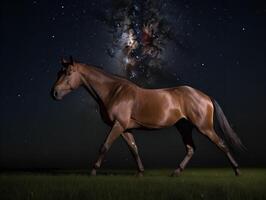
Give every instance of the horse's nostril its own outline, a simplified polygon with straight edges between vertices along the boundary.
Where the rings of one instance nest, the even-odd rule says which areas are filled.
[[[54,90],[54,95],[53,93],[54,97],[57,97],[58,94],[56,90]]]

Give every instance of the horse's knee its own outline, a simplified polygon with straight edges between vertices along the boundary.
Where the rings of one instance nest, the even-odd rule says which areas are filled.
[[[132,143],[132,149],[134,149],[134,151],[138,153],[138,146],[137,148],[136,144]]]
[[[102,154],[105,154],[108,150],[108,146],[105,144],[103,144],[102,147],[101,147],[99,152]]]
[[[131,148],[131,150],[134,156],[137,157],[139,156],[138,149],[136,148]]]
[[[225,141],[221,140],[218,142],[218,147],[223,151],[226,153],[230,152],[229,151],[229,148],[227,146],[224,142]]]
[[[189,156],[193,156],[194,152],[195,152],[195,148],[192,147],[188,145],[186,146],[187,148],[187,155]]]

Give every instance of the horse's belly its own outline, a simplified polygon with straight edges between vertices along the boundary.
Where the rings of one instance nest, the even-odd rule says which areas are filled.
[[[143,110],[136,116],[134,117],[133,115],[132,119],[136,122],[135,123],[143,127],[150,128],[161,128],[173,126],[181,117],[182,119],[182,115],[178,109],[165,110],[161,110],[157,108],[151,111],[147,111]]]

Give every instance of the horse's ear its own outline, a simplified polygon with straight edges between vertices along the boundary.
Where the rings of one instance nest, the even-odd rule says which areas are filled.
[[[68,62],[65,58],[61,58],[61,64],[64,65],[68,63]]]
[[[69,60],[70,65],[73,65],[74,63],[73,57],[71,56],[69,57],[70,61]]]
[[[69,63],[70,67],[70,69],[73,73],[74,71],[75,73],[77,66],[73,64],[75,64],[74,60],[72,56],[70,56],[69,59],[70,59]]]

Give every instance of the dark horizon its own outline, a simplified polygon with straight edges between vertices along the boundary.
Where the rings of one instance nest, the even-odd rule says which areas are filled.
[[[1,54],[2,65],[0,69],[1,74],[0,127],[0,169],[38,169],[53,168],[64,169],[73,168],[90,169],[109,129],[100,118],[97,104],[83,88],[73,92],[59,102],[52,99],[50,93],[60,67],[60,57],[71,55],[80,62],[92,64],[102,67],[107,72],[126,76],[118,62],[107,54],[107,45],[113,42],[108,27],[98,19],[101,12],[106,10],[111,1],[85,1],[73,2],[69,0],[55,2],[24,0],[15,3],[5,0],[1,2]],[[248,150],[244,152],[236,152],[235,156],[241,167],[265,167],[266,137],[265,131],[266,109],[266,39],[266,4],[263,0],[231,1],[210,0],[202,2],[191,0],[183,0],[177,1],[167,0],[165,10],[169,9],[168,20],[174,24],[173,30],[183,45],[177,45],[171,40],[166,41],[164,56],[165,65],[154,73],[151,82],[137,78],[132,80],[143,86],[150,88],[159,88],[180,85],[189,85],[200,90],[216,99],[223,109],[229,121]],[[157,131],[133,131],[145,168],[175,168],[185,155],[185,149],[179,133],[173,127]],[[231,167],[223,153],[198,132],[194,131],[193,136],[197,151],[188,167]],[[134,168],[135,164],[126,144],[122,139],[118,139],[108,153],[102,168]],[[176,19],[180,14],[170,11],[171,6],[183,15],[177,24]]]

